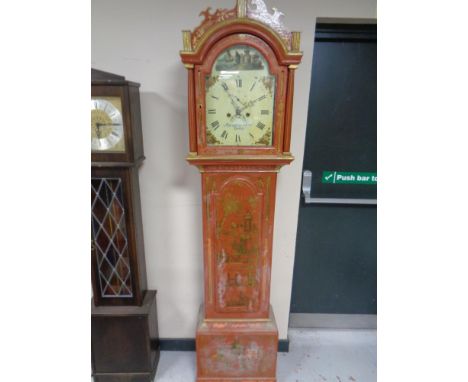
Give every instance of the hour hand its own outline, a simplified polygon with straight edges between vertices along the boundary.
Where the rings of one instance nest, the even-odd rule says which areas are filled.
[[[227,84],[224,82],[223,81],[221,85],[223,89],[224,89],[228,96],[230,100],[232,105],[236,111],[237,112],[238,108],[239,110],[238,106],[235,101],[233,95],[229,92]]]
[[[95,124],[96,126],[96,136],[99,138],[97,139],[101,139],[100,128],[101,124],[97,123]]]
[[[234,96],[239,103],[240,104],[245,107],[247,105],[241,101],[237,96]]]

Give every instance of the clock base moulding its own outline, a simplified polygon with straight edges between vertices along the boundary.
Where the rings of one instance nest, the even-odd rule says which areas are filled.
[[[197,382],[276,382],[276,365],[278,342],[278,331],[274,315],[270,305],[269,316],[265,319],[205,319],[203,305],[200,310],[196,336],[197,358]]]

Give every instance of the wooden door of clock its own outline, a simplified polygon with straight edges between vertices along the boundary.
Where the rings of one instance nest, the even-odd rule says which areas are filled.
[[[260,169],[250,169],[244,172],[227,172],[225,167],[222,171],[211,170],[202,174],[202,188],[204,203],[203,210],[205,238],[205,286],[206,316],[213,318],[232,318],[241,316],[245,318],[267,318],[269,314],[269,301],[271,262],[271,253],[275,200],[276,172],[255,172]]]
[[[222,39],[214,45],[207,55],[204,63],[195,67],[196,76],[195,85],[199,102],[198,117],[197,121],[199,134],[198,139],[199,154],[215,154],[228,155],[244,153],[261,155],[278,154],[282,146],[283,131],[285,86],[287,79],[287,71],[279,65],[273,50],[262,39],[250,34],[234,34]],[[231,68],[220,66],[220,62],[227,55],[237,56],[232,58]],[[236,128],[236,123],[228,123],[235,119],[238,112],[237,120],[245,121],[247,128]],[[210,95],[210,90],[220,83],[219,90]],[[255,108],[256,104],[261,104],[265,105],[263,109]],[[227,92],[230,97],[221,98]],[[252,53],[243,53],[242,50],[248,50]],[[262,112],[268,114],[263,117]],[[268,102],[271,98],[271,106]],[[244,71],[244,76],[240,75]]]

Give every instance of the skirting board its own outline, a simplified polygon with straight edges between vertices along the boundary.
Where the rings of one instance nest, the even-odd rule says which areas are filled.
[[[308,313],[291,313],[289,317],[289,327],[294,328],[318,328],[341,329],[377,329],[377,315],[359,314],[330,314]]]
[[[195,351],[195,339],[191,338],[160,338],[159,341],[160,351]],[[289,352],[289,339],[281,340],[280,338],[278,346],[278,352]]]

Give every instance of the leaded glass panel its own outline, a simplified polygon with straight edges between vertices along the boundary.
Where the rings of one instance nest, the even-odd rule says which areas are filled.
[[[92,238],[94,243],[96,254],[96,267],[99,279],[99,285],[101,293],[101,297],[107,298],[111,297],[128,298],[133,297],[132,284],[128,244],[125,220],[125,212],[123,200],[122,181],[120,178],[91,178],[91,220]]]

